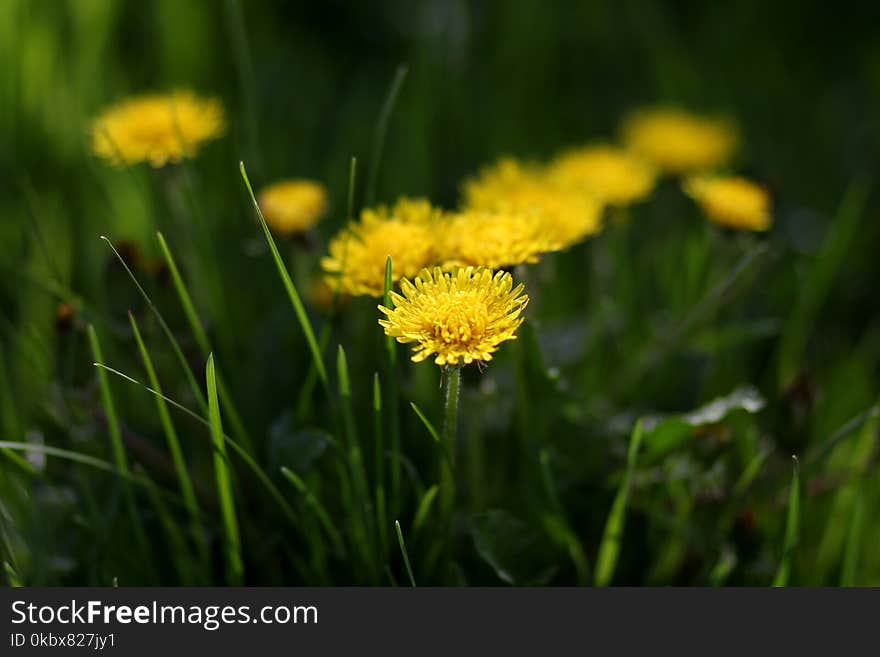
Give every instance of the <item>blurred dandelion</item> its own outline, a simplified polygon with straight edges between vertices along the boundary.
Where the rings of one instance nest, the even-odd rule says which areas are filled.
[[[283,180],[270,185],[261,190],[258,197],[259,203],[267,223],[272,230],[283,235],[291,235],[308,231],[325,214],[327,207],[327,196],[325,188],[319,183],[309,180]]]
[[[627,148],[667,172],[677,174],[713,168],[725,164],[735,152],[738,139],[735,129],[728,121],[700,116],[676,108],[656,108],[637,111],[626,118],[622,126],[622,138]]]
[[[475,210],[498,212],[520,217],[522,221],[537,225],[541,242],[535,253],[562,250],[599,231],[601,227],[602,205],[598,198],[581,190],[561,187],[549,178],[544,168],[533,164],[524,164],[510,158],[506,158],[479,172],[477,176],[465,182],[463,186],[463,205],[466,211]],[[489,262],[470,262],[476,265],[489,265]],[[530,261],[525,259],[505,264]]]
[[[552,161],[548,168],[548,177],[562,188],[585,192],[610,205],[623,206],[642,200],[649,196],[653,190],[656,180],[656,170],[640,158],[618,147],[599,144],[566,151]]]
[[[683,183],[684,192],[695,200],[709,219],[721,225],[735,229],[758,231],[766,231],[771,225],[769,196],[764,188],[742,177],[730,176],[704,176],[693,176]]]
[[[442,234],[445,267],[466,266],[483,266],[495,269],[506,266],[537,262],[539,254],[547,250],[541,223],[537,219],[537,215],[524,213],[471,210],[450,216],[444,223]]]
[[[123,165],[147,162],[154,167],[161,167],[169,163],[176,163],[187,157],[194,157],[203,143],[223,135],[225,131],[225,120],[222,106],[219,100],[200,98],[190,91],[181,90],[168,94],[153,94],[129,97],[109,107],[93,120],[90,128],[92,152],[116,165]]]

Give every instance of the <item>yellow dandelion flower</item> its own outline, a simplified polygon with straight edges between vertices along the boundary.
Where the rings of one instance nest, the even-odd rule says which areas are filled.
[[[727,121],[698,116],[682,110],[671,108],[660,108],[639,111],[629,116],[622,125],[622,137],[627,148],[661,168],[673,174],[711,168],[727,163],[737,147],[737,135],[732,125]]]
[[[415,343],[412,360],[417,363],[435,354],[434,362],[438,365],[455,365],[489,361],[501,342],[516,339],[515,332],[524,319],[519,315],[529,302],[522,283],[514,289],[512,275],[503,271],[493,273],[490,269],[468,267],[445,273],[439,268],[425,269],[411,282],[405,279],[401,281],[401,294],[391,293],[392,309],[380,305],[379,309],[387,318],[378,320],[387,335],[394,337],[401,343]]]
[[[482,170],[477,177],[467,181],[463,188],[465,210],[482,210],[522,216],[526,221],[538,223],[543,243],[538,250],[546,252],[563,249],[599,231],[601,224],[602,205],[599,199],[582,191],[563,188],[551,180],[543,169],[534,165],[524,165],[512,159],[503,159],[494,165]]]
[[[710,220],[730,228],[757,231],[766,231],[771,223],[769,195],[764,188],[742,177],[730,176],[696,176],[688,179],[683,185],[684,191],[699,204],[703,211]]]
[[[443,237],[443,260],[453,266],[458,265],[485,266],[493,269],[525,263],[536,263],[539,255],[546,250],[546,243],[542,234],[542,227],[534,215],[514,212],[503,212],[479,210],[469,210],[451,216],[444,222]]]
[[[92,151],[97,155],[117,165],[147,162],[154,167],[161,167],[170,162],[179,162],[185,157],[193,157],[205,142],[222,135],[226,129],[222,106],[218,100],[199,98],[189,91],[177,91],[170,94],[152,94],[127,98],[106,109],[93,121],[90,128]]]
[[[611,205],[623,206],[645,198],[651,193],[655,185],[657,175],[655,169],[640,158],[622,149],[606,145],[594,145],[566,152],[551,162],[548,169],[549,178],[563,188],[584,191]]]
[[[324,215],[327,205],[327,196],[324,187],[318,183],[308,180],[285,180],[273,184],[260,191],[259,204],[267,224],[278,233],[287,235],[304,232],[309,229]]]
[[[390,209],[384,206],[363,211],[359,222],[353,222],[331,240],[327,256],[322,259],[322,266],[327,275],[327,282],[332,287],[338,285],[341,291],[353,295],[383,295],[386,263],[388,255],[392,257],[394,280],[414,276],[425,267],[439,262],[438,229],[442,212],[427,201],[402,198]]]

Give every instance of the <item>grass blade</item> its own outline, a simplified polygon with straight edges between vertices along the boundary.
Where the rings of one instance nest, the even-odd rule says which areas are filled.
[[[773,583],[773,587],[784,587],[788,585],[793,559],[798,540],[799,526],[800,488],[799,475],[799,464],[797,458],[793,456],[793,474],[791,483],[786,521],[782,558]]]
[[[416,583],[414,577],[402,532],[399,521],[395,520],[395,529],[408,577],[412,587],[416,587]]]
[[[355,504],[359,512],[356,516],[355,527],[358,534],[358,543],[363,547],[365,562],[369,564],[374,563],[368,541],[371,523],[370,519],[369,496],[365,469],[357,433],[352,407],[350,379],[344,348],[339,344],[337,355],[337,368],[339,391],[342,406],[344,442],[347,457],[348,467],[354,490]]]
[[[227,581],[229,585],[240,585],[243,578],[243,564],[241,556],[241,548],[238,524],[235,512],[230,470],[227,455],[219,403],[213,355],[208,358],[206,369],[206,379],[211,433],[214,450],[214,464],[218,497],[224,526]]]
[[[371,205],[375,202],[378,173],[380,166],[390,118],[404,81],[408,70],[406,66],[399,66],[396,71],[387,95],[385,99],[378,118],[372,146],[369,175],[366,198],[367,205]]]
[[[435,499],[439,491],[439,485],[435,484],[428,489],[422,497],[415,513],[413,521],[413,534],[417,534],[425,522]]]
[[[788,316],[781,335],[778,359],[778,382],[781,387],[787,386],[798,373],[808,341],[819,312],[830,292],[836,275],[845,264],[851,252],[850,246],[857,232],[859,222],[863,215],[869,187],[859,179],[850,185],[829,227],[828,233],[804,281],[799,287],[802,293],[793,311]]]
[[[598,552],[595,575],[595,585],[600,586],[608,586],[612,580],[616,566],[623,534],[626,508],[628,500],[632,477],[636,464],[637,456],[643,434],[642,421],[638,420],[631,436],[627,457],[626,472],[615,497],[607,520]]]
[[[102,235],[101,239],[106,242],[126,271],[140,294],[157,319],[170,344],[203,413],[207,413],[207,405],[204,395],[186,358],[176,338],[160,312],[139,282],[130,268],[109,239]],[[95,358],[99,363],[103,359]]]
[[[183,498],[189,514],[193,534],[201,551],[203,559],[207,559],[208,553],[201,527],[200,511],[198,505],[193,484],[188,470],[178,436],[173,423],[166,403],[163,398],[157,396],[155,400],[157,409],[175,469]],[[129,317],[133,333],[151,386],[160,392],[162,390],[151,358],[144,342],[137,323],[133,313],[129,312]]]
[[[310,349],[319,378],[329,394],[329,380],[320,349],[313,330],[298,292],[289,274],[256,199],[243,162],[240,162],[240,172],[245,184],[258,217],[278,271],[289,297]]]
[[[102,459],[78,452],[50,446],[24,442],[0,441],[0,449],[19,451],[26,453],[31,452],[39,453],[87,466],[95,469],[114,474],[126,481],[142,487],[148,487],[156,485],[145,477],[133,474],[129,472],[123,473],[112,463]],[[179,502],[181,498],[164,491],[165,496]]]
[[[223,438],[228,446],[237,454],[264,486],[291,522],[296,525],[296,515],[279,490],[270,479],[268,475],[247,451],[229,436],[224,434]],[[119,371],[100,362],[95,362],[94,366],[107,371],[125,380],[142,388],[153,395],[160,397],[169,404],[210,429],[210,421],[183,405],[135,379]]]
[[[298,475],[286,467],[281,466],[282,475],[291,482],[298,492],[304,496],[306,504],[312,509],[331,541],[337,553],[343,554],[345,550],[342,538],[332,521],[329,514],[324,506]]]
[[[388,548],[386,536],[382,528],[386,527],[386,516],[384,462],[385,458],[382,410],[382,392],[379,372],[374,372],[373,385],[374,446],[374,480],[376,511],[376,518],[378,533],[379,548],[384,562],[388,554]]]
[[[98,382],[109,433],[114,465],[123,478],[123,491],[133,530],[137,539],[138,544],[145,554],[149,552],[146,535],[136,508],[134,495],[129,482],[131,475],[123,442],[118,418],[106,375],[103,371],[98,370]],[[101,361],[103,357],[99,341],[93,325],[88,325],[88,337],[94,359]]]
[[[185,284],[172,254],[162,233],[157,231],[157,236],[165,261],[169,268],[173,283],[191,331],[205,359],[213,352],[204,327],[196,311],[190,294]],[[218,376],[218,387],[221,402],[232,425],[235,435],[248,451],[253,452],[253,444],[222,377]]]
[[[399,399],[397,369],[397,353],[395,339],[390,336],[385,336],[387,356],[388,380],[387,392],[390,442],[391,446],[391,492],[392,506],[396,511],[400,506],[401,472],[400,422],[399,413]],[[390,292],[392,288],[393,274],[393,263],[390,254],[386,260],[385,280],[384,284],[383,303],[387,308],[391,308]]]

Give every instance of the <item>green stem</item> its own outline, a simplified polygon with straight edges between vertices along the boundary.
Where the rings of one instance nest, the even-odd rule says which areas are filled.
[[[442,432],[442,443],[454,463],[455,446],[461,375],[461,365],[455,365],[446,367],[445,375],[444,422]],[[441,459],[440,467],[441,471],[441,485],[443,508],[447,515],[451,514],[454,501],[454,480],[452,476],[451,468],[444,467]]]

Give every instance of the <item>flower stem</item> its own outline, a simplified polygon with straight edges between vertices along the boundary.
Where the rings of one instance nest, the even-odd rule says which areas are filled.
[[[444,422],[442,432],[442,439],[443,445],[449,455],[450,460],[454,462],[455,444],[458,410],[459,395],[461,376],[461,365],[455,365],[446,367],[445,377]],[[440,465],[441,473],[441,496],[444,511],[447,515],[451,515],[454,499],[454,480],[451,468],[441,461]]]

